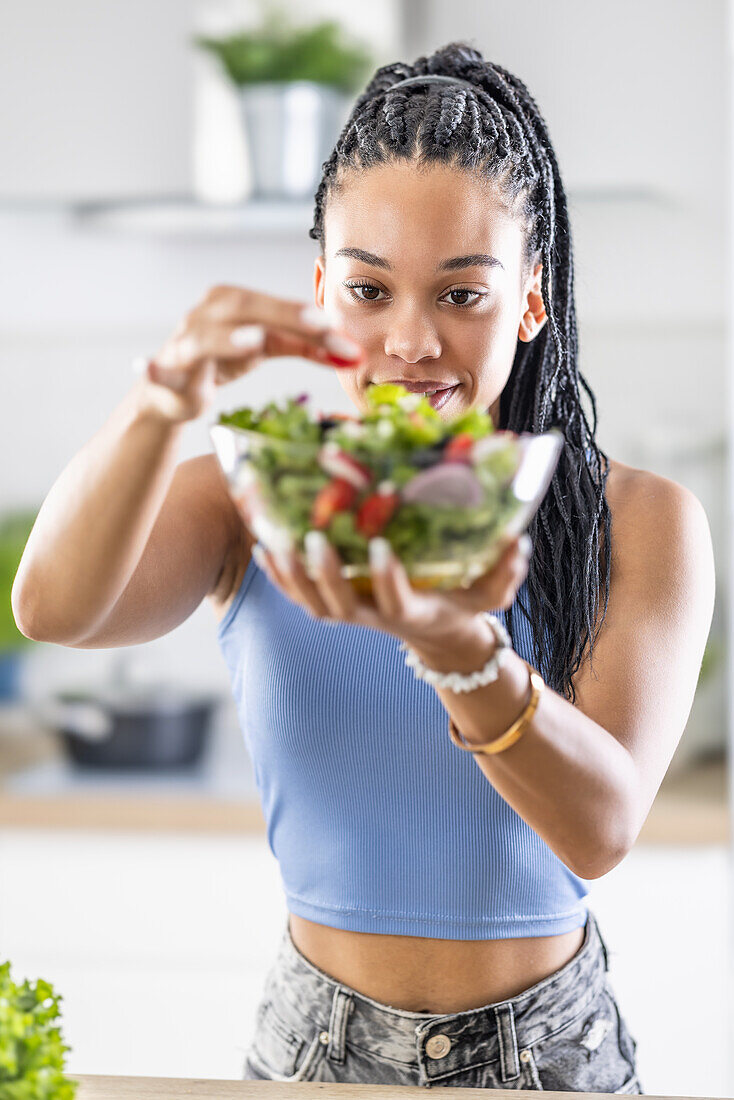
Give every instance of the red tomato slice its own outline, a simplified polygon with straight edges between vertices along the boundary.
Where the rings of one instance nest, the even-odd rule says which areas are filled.
[[[327,527],[333,515],[338,512],[348,510],[354,503],[357,493],[356,488],[343,478],[336,478],[321,489],[314,500],[311,517],[311,523],[314,528],[321,529]]]
[[[381,493],[370,494],[362,503],[356,515],[355,525],[358,531],[369,538],[379,535],[393,515],[400,501],[399,493]]]
[[[459,433],[449,441],[443,452],[442,457],[443,461],[457,461],[471,463],[471,454],[474,443],[474,437],[469,433]]]

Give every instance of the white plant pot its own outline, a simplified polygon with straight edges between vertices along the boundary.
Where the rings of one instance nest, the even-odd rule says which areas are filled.
[[[313,198],[321,178],[323,162],[329,158],[348,115],[349,98],[335,88],[309,81],[295,81],[251,84],[238,89],[249,154],[253,197],[261,199],[301,199]]]

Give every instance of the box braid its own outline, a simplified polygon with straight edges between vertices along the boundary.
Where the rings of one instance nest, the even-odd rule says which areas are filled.
[[[315,217],[309,235],[324,247],[324,210],[327,196],[340,190],[349,171],[401,158],[415,161],[420,166],[442,161],[498,183],[512,212],[523,220],[525,234],[524,275],[542,258],[541,290],[548,322],[531,342],[518,342],[511,373],[500,399],[499,428],[519,432],[541,433],[554,425],[564,433],[565,442],[551,485],[528,529],[535,545],[526,580],[530,606],[526,608],[518,595],[516,602],[532,626],[535,664],[551,687],[576,702],[572,677],[580,665],[587,643],[591,660],[603,577],[604,608],[599,630],[606,616],[611,576],[610,513],[604,491],[610,463],[595,441],[597,417],[594,395],[579,370],[574,290],[574,266],[566,197],[545,121],[529,91],[518,78],[464,42],[453,42],[411,65],[400,63],[380,67],[357,100],[328,161],[315,197]],[[390,90],[405,78],[428,74],[453,76],[472,84],[419,83]],[[591,399],[593,427],[589,425],[581,403],[580,384]],[[508,608],[507,625],[514,642],[512,609]]]

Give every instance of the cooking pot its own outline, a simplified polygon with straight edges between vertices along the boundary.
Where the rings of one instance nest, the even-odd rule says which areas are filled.
[[[157,770],[194,766],[199,762],[209,738],[213,714],[222,700],[219,695],[201,692],[193,692],[172,684],[142,684],[120,683],[92,689],[58,691],[36,705],[36,718],[60,735],[68,756],[76,764],[87,768]]]

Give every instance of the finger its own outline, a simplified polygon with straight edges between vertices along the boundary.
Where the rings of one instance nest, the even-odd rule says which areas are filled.
[[[514,557],[510,579],[506,583],[504,590],[500,593],[499,597],[493,597],[497,601],[492,605],[505,610],[511,606],[516,597],[518,591],[527,575],[529,564],[527,557],[519,554]]]
[[[262,543],[256,543],[252,549],[252,555],[257,565],[266,575],[273,585],[281,589],[286,596],[290,594],[278,568],[275,563],[274,556]]]
[[[311,582],[315,585],[323,602],[329,608],[329,613],[344,621],[353,621],[357,615],[358,599],[353,587],[341,572],[341,559],[322,531],[310,530],[305,534],[304,543],[309,571],[315,579]]]
[[[258,353],[262,354],[266,340],[266,329],[261,325],[240,326],[235,337],[231,326],[201,321],[195,325],[168,340],[161,352],[156,357],[157,362],[164,368],[177,368],[194,365],[208,358],[216,359],[220,364],[229,360],[234,362],[243,361]]]
[[[419,627],[423,624],[415,618],[419,607],[416,591],[412,586],[406,570],[399,558],[392,550],[389,540],[378,537],[369,539],[368,547],[372,584],[376,604],[384,618],[407,625],[409,623]]]
[[[324,311],[307,303],[283,298],[251,288],[228,284],[222,284],[211,287],[193,311],[192,315],[202,315],[211,321],[228,324],[233,323],[258,323],[281,328],[302,335],[309,335],[327,330],[331,325]]]
[[[511,604],[517,591],[525,578],[529,567],[529,555],[523,552],[519,538],[515,538],[509,544],[495,564],[466,589],[459,588],[451,592],[461,605],[473,610],[500,609]]]
[[[364,350],[340,333],[329,333],[317,340],[308,340],[277,329],[266,328],[266,336],[263,354],[268,357],[286,356],[301,357],[331,368],[354,366],[364,359]]]
[[[321,365],[333,368],[356,363],[358,359],[347,360],[343,355],[334,355],[323,343],[314,343],[281,331],[271,330],[260,324],[252,324],[231,326],[200,323],[196,328],[168,341],[161,353],[155,358],[159,365],[167,369],[180,369],[195,365],[210,357],[217,362],[217,384],[233,380],[264,358],[286,356],[307,358]]]
[[[253,550],[253,555],[258,564],[263,568],[271,582],[283,592],[287,597],[295,602],[300,602],[299,596],[293,584],[289,567],[283,553],[267,550],[262,544],[258,544]]]
[[[190,315],[192,319],[205,318],[210,322],[228,323],[234,326],[262,325],[272,332],[276,331],[299,338],[310,346],[322,347],[330,355],[344,363],[357,361],[363,357],[363,349],[345,334],[337,331],[338,327],[319,306],[280,298],[248,288],[222,285],[212,288],[199,306]]]
[[[292,593],[292,597],[306,606],[307,610],[316,618],[327,620],[332,613],[330,606],[324,599],[320,590],[308,576],[298,556],[294,551],[284,552],[276,554],[277,564],[281,574],[287,582]]]

